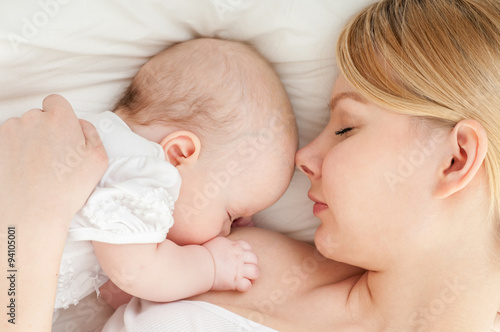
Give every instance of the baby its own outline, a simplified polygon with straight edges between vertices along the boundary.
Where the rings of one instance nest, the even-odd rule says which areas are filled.
[[[125,292],[147,300],[166,302],[184,298],[211,290],[248,290],[259,273],[257,257],[245,241],[233,242],[226,238],[233,223],[243,224],[255,213],[268,207],[278,200],[287,188],[294,169],[294,155],[297,145],[296,125],[290,103],[279,78],[267,61],[249,46],[236,42],[204,38],[177,44],[153,57],[140,70],[113,112],[106,112],[86,117],[98,130],[109,158],[109,167],[85,205],[77,214],[71,223],[61,265],[55,309],[67,308],[104,284],[109,278]]]

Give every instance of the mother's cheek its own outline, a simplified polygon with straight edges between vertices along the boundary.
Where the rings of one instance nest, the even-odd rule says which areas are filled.
[[[357,181],[357,176],[355,166],[353,169],[353,155],[339,146],[331,149],[324,159],[322,169],[322,188],[325,201],[334,213],[335,211],[334,207],[339,206],[343,207],[349,201],[350,191]]]

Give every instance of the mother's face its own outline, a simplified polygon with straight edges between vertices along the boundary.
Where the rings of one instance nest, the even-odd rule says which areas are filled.
[[[435,137],[417,138],[417,130],[409,116],[397,114],[367,101],[341,75],[337,80],[332,92],[330,121],[317,138],[297,153],[296,164],[312,181],[309,196],[315,203],[313,212],[322,222],[315,235],[315,242],[320,252],[332,259],[374,270],[383,269],[384,265],[393,263],[402,251],[410,250],[419,239],[419,218],[425,210],[432,209],[432,201],[427,189],[433,180],[430,164],[437,162],[431,157],[435,150]]]

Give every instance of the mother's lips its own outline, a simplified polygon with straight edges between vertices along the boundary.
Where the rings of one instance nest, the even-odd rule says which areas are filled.
[[[316,215],[325,210],[328,209],[328,205],[319,200],[315,198],[312,194],[308,193],[308,198],[315,202],[314,206],[313,207],[313,214]]]
[[[325,203],[317,199],[310,193],[308,193],[308,198],[316,203],[322,204],[328,206]]]

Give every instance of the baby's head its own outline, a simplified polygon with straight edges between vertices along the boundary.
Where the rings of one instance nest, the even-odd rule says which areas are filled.
[[[297,131],[294,115],[284,88],[272,66],[252,47],[238,42],[204,38],[177,44],[156,55],[142,67],[123,97],[114,110],[136,133],[161,145],[169,162],[176,166],[182,176],[182,185],[179,198],[175,205],[174,218],[175,222],[167,237],[180,244],[195,244],[203,243],[218,235],[228,235],[232,222],[237,218],[249,216],[268,207],[278,200],[287,188],[294,170],[294,156],[297,145]]]

